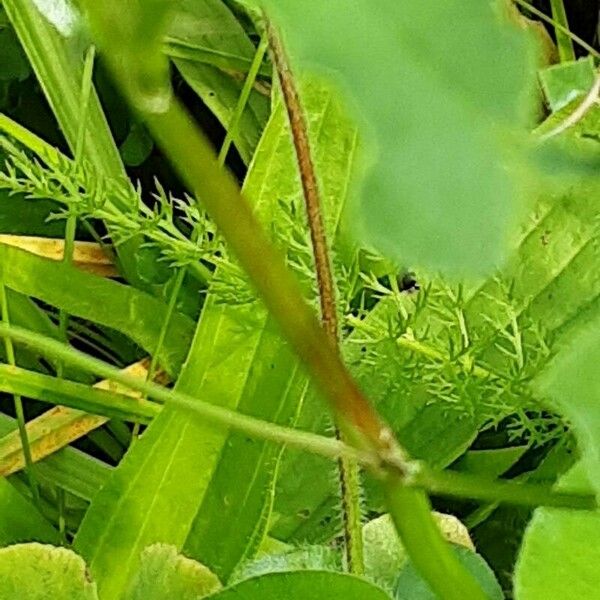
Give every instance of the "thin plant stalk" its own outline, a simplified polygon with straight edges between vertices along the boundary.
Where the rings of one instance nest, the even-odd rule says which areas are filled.
[[[38,481],[35,475],[31,451],[23,408],[22,396],[13,393],[13,397],[18,429],[23,453],[26,473],[33,499],[37,506],[40,506],[40,497]],[[2,314],[2,323],[10,327],[9,305],[6,287],[3,282],[0,282],[0,306]],[[13,367],[16,366],[15,352],[12,340],[5,336],[4,341],[5,350],[8,364]]]
[[[561,26],[560,29],[555,27],[555,32],[559,57],[561,62],[575,61],[576,57],[571,37],[565,34],[563,30],[569,30],[569,27],[567,17],[563,0],[550,0],[550,4],[553,20]]]
[[[126,387],[154,400],[142,403],[127,401],[127,411],[138,418],[152,419],[161,404],[171,404],[217,426],[235,429],[251,436],[296,448],[337,461],[340,456],[346,456],[375,471],[386,468],[380,462],[377,456],[330,437],[291,428],[258,419],[162,386],[144,378],[133,376],[101,360],[88,355],[64,343],[13,325],[2,323],[0,327],[0,336],[29,346],[50,359],[63,362],[81,370]],[[530,506],[548,506],[578,510],[597,510],[597,501],[593,494],[580,494],[553,490],[551,486],[507,480],[494,480],[454,471],[435,471],[418,461],[410,461],[406,467],[406,473],[401,484],[408,489],[426,489],[440,495]],[[13,382],[17,387],[26,386],[28,375],[40,380],[48,380],[47,387],[52,388],[52,381],[66,381],[17,368],[18,375]],[[102,401],[107,406],[103,412],[114,411],[114,401],[108,393],[103,401],[99,396],[95,401],[99,406]],[[116,398],[121,398],[122,394],[115,394]]]
[[[566,27],[525,0],[512,0],[517,4],[523,7],[529,12],[555,28],[556,31],[571,39],[587,52],[596,58],[600,58],[600,53],[592,46],[586,42],[580,37],[573,33]]]
[[[89,101],[92,85],[93,70],[95,55],[95,47],[92,45],[86,54],[82,77],[81,105],[80,107],[79,124],[75,146],[73,168],[76,169],[81,162],[83,155],[84,143],[87,126],[87,120]],[[67,264],[71,265],[73,261],[73,256],[77,223],[77,218],[75,214],[70,214],[67,219],[65,230],[65,239],[63,261]],[[59,312],[59,329],[61,337],[66,341],[68,338],[68,329],[69,315],[62,308]],[[58,364],[59,375],[62,375],[62,365]]]
[[[330,256],[324,222],[322,201],[311,152],[306,120],[294,77],[284,48],[279,35],[267,17],[263,14],[268,34],[269,45],[280,84],[285,105],[288,115],[305,202],[308,223],[310,232],[321,311],[321,322],[332,344],[339,350],[339,329],[336,302],[336,292],[332,272]],[[363,548],[360,473],[358,464],[342,456],[338,461],[338,471],[347,569],[358,576],[364,574],[364,552]],[[335,434],[337,439],[343,440],[343,434],[336,425]]]

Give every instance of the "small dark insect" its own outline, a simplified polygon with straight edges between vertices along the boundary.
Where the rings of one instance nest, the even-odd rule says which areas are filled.
[[[420,286],[416,278],[414,273],[409,271],[403,274],[404,275],[399,275],[397,279],[398,287],[401,292],[411,293],[415,293],[420,290]]]

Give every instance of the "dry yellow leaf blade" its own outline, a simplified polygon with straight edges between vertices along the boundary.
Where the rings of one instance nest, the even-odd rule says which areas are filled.
[[[101,426],[108,421],[106,417],[90,414],[83,411],[62,406],[56,406],[26,424],[33,462],[37,462]],[[18,430],[14,430],[0,439],[0,476],[7,476],[24,468],[24,459]],[[140,394],[112,381],[103,380],[97,383],[94,387],[125,395],[134,399],[140,398]],[[126,367],[123,372],[136,378],[145,379],[148,373],[149,360],[147,358]],[[165,374],[160,371],[154,379],[165,381]]]
[[[87,241],[75,241],[73,252],[73,264],[82,270],[104,277],[113,277],[119,275],[115,265],[100,244]],[[8,234],[0,234],[0,243],[23,249],[33,254],[58,261],[63,260],[65,243],[63,239],[48,238],[33,236],[23,236]]]

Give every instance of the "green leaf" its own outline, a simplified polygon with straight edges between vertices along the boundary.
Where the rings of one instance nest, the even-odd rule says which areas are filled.
[[[407,553],[399,538],[390,515],[384,514],[370,521],[363,526],[363,535],[365,562],[365,576],[386,590],[393,591],[398,575],[408,560]],[[433,516],[444,537],[450,542],[472,548],[472,543],[466,528],[455,516],[434,512]]]
[[[18,35],[70,148],[74,151],[78,133],[80,113],[83,65],[81,25],[77,14],[68,0],[61,1],[55,8],[51,3],[31,0],[4,0],[3,5]],[[83,154],[87,160],[106,176],[120,178],[125,172],[96,94],[92,88],[88,106],[86,131]],[[54,14],[61,15],[63,26],[53,18]],[[42,13],[45,8],[49,11],[47,16]]]
[[[519,460],[528,449],[528,446],[509,446],[511,447],[477,450],[471,450],[464,454],[457,462],[452,465],[452,469],[473,474],[480,474],[489,478],[500,477]]]
[[[53,600],[98,600],[96,585],[89,580],[84,561],[69,549],[32,543],[12,546],[0,550],[0,597],[7,600],[17,598],[21,600],[45,600],[49,598]]]
[[[236,583],[251,578],[277,572],[303,571],[310,570],[321,570],[337,572],[342,571],[342,559],[340,551],[327,546],[318,546],[314,545],[297,548],[293,548],[281,553],[270,553],[241,564],[231,577],[230,584]]]
[[[589,92],[595,80],[595,69],[593,57],[589,56],[576,61],[564,62],[548,67],[540,71],[540,79],[545,96],[553,113],[566,106],[576,98]]]
[[[329,600],[334,597],[346,600],[389,600],[389,596],[381,589],[359,578],[349,575],[337,573],[313,571],[269,574],[246,580],[211,596],[210,600],[273,600],[279,600],[283,598],[287,600]]]
[[[550,356],[580,328],[584,328],[599,314],[598,227],[599,210],[595,199],[597,183],[580,176],[564,188],[551,192],[544,190],[515,243],[513,254],[504,269],[489,279],[469,284],[450,284],[425,272],[415,274],[422,290],[412,294],[393,294],[358,323],[351,323],[356,329],[344,344],[346,362],[383,415],[391,422],[401,442],[412,454],[442,468],[457,459],[471,444],[479,427],[508,419],[511,427],[527,441],[543,442],[557,436],[557,418],[539,415],[547,405],[526,383],[545,366]],[[270,533],[283,541],[292,539],[319,543],[340,531],[332,466],[320,458],[289,451],[282,465],[275,504],[276,517]],[[308,394],[298,426],[325,433],[330,425],[316,398]],[[600,111],[594,110],[565,136],[567,142],[585,135],[598,135]],[[367,505],[380,510],[381,498],[374,494]]]
[[[13,29],[9,27],[0,27],[0,46],[2,49],[2,61],[0,64],[0,81],[20,80],[21,81],[27,78],[30,73],[30,68],[26,58],[20,46]]]
[[[167,34],[167,51],[184,79],[215,115],[226,130],[230,125],[243,84],[243,78],[225,72],[218,67],[226,67],[230,70],[248,69],[256,50],[240,24],[221,0],[185,0],[178,4]],[[254,89],[251,93],[233,141],[244,161],[249,164],[269,115],[270,109],[270,98]],[[207,64],[207,54],[211,57],[214,64]]]
[[[161,544],[155,544],[145,549],[142,554],[140,562],[139,570],[133,581],[130,591],[125,596],[125,600],[198,600],[218,590],[221,586],[217,577],[208,569],[199,563],[178,554],[175,547]]]
[[[86,273],[64,263],[42,258],[17,248],[0,244],[0,274],[6,286],[25,295],[37,298],[65,311],[71,315],[80,317],[125,333],[149,353],[154,352],[163,320],[167,311],[166,304],[132,287]],[[171,320],[169,332],[159,358],[161,364],[172,374],[177,373],[185,357],[186,345],[192,334],[192,321],[182,315],[176,313]]]
[[[31,501],[22,496],[7,479],[0,479],[0,546],[6,546],[20,542],[26,542],[35,541],[47,543],[59,543],[59,534],[41,514]]]
[[[600,386],[597,379],[598,371],[597,366],[600,359],[600,337],[599,333],[600,317],[587,323],[581,334],[573,336],[542,375],[537,379],[536,386],[540,392],[550,397],[560,412],[567,417],[573,428],[582,457],[582,462],[596,495],[600,498]]]
[[[265,532],[272,499],[273,479],[280,449],[272,444],[198,423],[183,412],[166,406],[116,469],[110,481],[93,502],[76,539],[76,547],[87,558],[103,597],[113,598],[134,571],[140,550],[155,542],[170,543],[204,564],[225,581],[239,561],[253,554]],[[224,304],[218,283],[227,284],[227,273],[217,269],[214,287],[206,301],[186,364],[177,383],[177,390],[275,422],[289,423],[295,415],[306,385],[306,377],[267,313],[257,302]],[[353,155],[355,132],[328,91],[317,85],[306,85],[304,97],[315,135],[316,161],[322,173],[329,227],[335,229],[345,196],[345,178],[338,175],[347,171]],[[279,109],[268,127],[247,180],[246,193],[264,222],[285,225],[278,199],[302,200],[283,108]],[[234,280],[236,295],[240,293],[239,280]]]
[[[302,62],[338,76],[341,86],[350,94],[373,139],[374,152],[362,185],[362,197],[357,216],[364,228],[364,238],[401,264],[475,273],[489,273],[505,257],[509,236],[513,234],[524,191],[514,168],[521,158],[514,144],[508,140],[526,125],[534,83],[534,58],[526,34],[500,19],[501,3],[410,1],[389,0],[378,3],[376,11],[368,0],[348,4],[342,0],[308,4],[294,0],[267,2],[281,23],[293,54]]]
[[[600,556],[600,545],[597,541],[600,535],[600,512],[573,511],[545,508],[537,508],[527,529],[517,562],[515,580],[515,595],[520,600],[557,600],[565,598],[597,598],[600,587],[600,576],[597,567]],[[562,478],[558,488],[575,491],[588,490],[592,487],[587,480],[584,465],[580,463]]]
[[[68,445],[35,465],[35,476],[42,482],[58,486],[77,497],[89,502],[106,480],[111,469],[107,464],[82,452]],[[13,432],[17,433],[17,425],[15,420],[4,414],[0,414],[0,435],[6,436]],[[14,542],[35,539],[25,536],[11,541]],[[59,539],[41,539],[36,541],[55,542]],[[24,514],[29,515],[29,510]]]
[[[455,546],[453,549],[460,561],[468,571],[472,573],[481,586],[489,600],[504,600],[504,595],[493,572],[481,556],[464,547]],[[395,600],[436,600],[438,597],[420,576],[410,561],[402,570],[396,583]]]
[[[119,148],[122,158],[126,165],[136,167],[141,165],[151,153],[154,145],[152,139],[142,125],[134,123],[126,138]]]
[[[64,222],[58,220],[46,221],[49,215],[56,212],[59,207],[54,201],[37,199],[33,201],[22,196],[10,194],[4,190],[0,190],[0,232],[18,235],[36,235],[46,237],[62,237],[64,233]]]
[[[482,420],[459,411],[452,411],[425,383],[428,379],[409,372],[417,367],[410,352],[398,347],[396,341],[390,338],[389,327],[398,317],[398,307],[392,299],[386,299],[371,311],[343,343],[343,352],[347,363],[362,389],[369,390],[369,398],[394,429],[404,447],[415,457],[426,461],[437,468],[445,467],[458,458],[468,447],[475,437]],[[338,533],[340,524],[337,516],[339,503],[335,474],[335,465],[321,458],[292,450],[285,453],[278,480],[274,511],[276,516],[270,533],[279,539],[320,543]],[[322,409],[322,401],[311,389],[304,402],[298,424],[300,428],[327,434],[331,428],[330,418]],[[384,504],[378,486],[368,479],[365,483],[367,493],[366,504],[371,509],[380,510]]]
[[[9,365],[0,364],[0,391],[15,394],[61,406],[66,406],[90,413],[105,416],[109,418],[139,422],[146,424],[161,411],[160,405],[138,398],[133,399],[120,393],[115,393],[108,390],[97,389],[86,384],[82,384],[30,371]],[[0,442],[0,452],[4,449]],[[72,419],[70,413],[67,418]]]

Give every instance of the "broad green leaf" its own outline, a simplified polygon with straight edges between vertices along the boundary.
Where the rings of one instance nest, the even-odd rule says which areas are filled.
[[[198,600],[220,589],[221,585],[217,577],[208,569],[201,564],[197,562],[178,554],[175,547],[159,544],[155,544],[145,549],[142,554],[139,568],[125,600]]]
[[[493,572],[481,556],[466,548],[456,546],[454,550],[460,561],[474,576],[480,584],[489,600],[504,600],[504,594]],[[409,563],[402,570],[396,583],[395,600],[436,600],[438,597],[420,576],[413,565]]]
[[[69,549],[32,543],[12,546],[0,550],[0,599],[5,600],[19,599],[24,600],[86,600],[98,600],[96,585],[89,579],[84,561]]]
[[[526,125],[533,98],[534,56],[527,35],[501,18],[501,2],[426,1],[420,2],[389,0],[378,2],[376,8],[367,0],[349,3],[341,0],[308,4],[295,0],[273,0],[267,3],[281,24],[291,52],[299,65],[317,68],[339,79],[341,87],[351,96],[375,147],[362,186],[360,205],[356,215],[362,225],[364,238],[401,264],[478,274],[491,272],[506,255],[507,244],[522,211],[523,185],[515,167],[522,159],[512,138]]]
[[[598,362],[600,358],[600,339],[599,335],[600,317],[587,323],[582,333],[573,337],[559,353],[555,359],[537,381],[537,386],[541,393],[550,397],[561,414],[567,417],[573,428],[582,456],[582,462],[596,495],[600,497],[600,383],[598,379]]]
[[[76,539],[76,547],[87,558],[103,598],[117,595],[135,568],[140,551],[154,542],[173,544],[226,580],[240,560],[253,554],[263,537],[271,504],[273,478],[280,450],[277,446],[190,420],[188,415],[167,406],[128,454],[92,504]],[[224,304],[221,297],[227,274],[218,269],[214,277],[214,288],[207,298],[186,364],[177,383],[177,388],[209,401],[277,422],[290,423],[301,401],[306,381],[297,362],[263,308],[257,302]],[[330,230],[336,227],[346,190],[346,174],[353,156],[355,132],[327,89],[315,84],[305,86],[305,101],[311,123]],[[279,109],[268,127],[246,182],[246,193],[264,222],[286,226],[278,201],[303,202],[283,109]]]
[[[246,33],[226,5],[220,0],[185,0],[177,6],[167,33],[166,51],[172,58],[177,68],[185,80],[220,121],[225,129],[229,127],[244,80],[242,72],[238,76],[222,70],[247,71],[256,50]],[[269,96],[254,89],[251,94],[234,138],[234,142],[244,161],[249,164],[269,115],[270,103]]]
[[[167,308],[166,304],[130,286],[83,272],[65,263],[45,259],[14,247],[0,245],[0,275],[7,287],[22,294],[40,299],[75,316],[81,317],[124,333],[150,353],[154,352]],[[170,328],[159,359],[164,368],[172,374],[177,373],[185,356],[187,341],[192,337],[192,321],[178,313],[170,321]]]
[[[0,546],[6,546],[17,543],[34,541],[48,543],[59,543],[59,534],[39,512],[29,499],[22,496],[7,479],[1,478],[0,483]]]
[[[305,600],[309,598],[313,600],[329,600],[333,598],[338,598],[346,600],[389,600],[389,596],[381,589],[359,578],[345,574],[320,571],[306,571],[302,572],[278,573],[265,575],[246,580],[211,596],[210,600],[273,600]]]
[[[555,64],[540,71],[540,79],[545,97],[553,113],[566,106],[576,98],[589,92],[595,80],[595,70],[593,58],[589,56],[577,61]]]
[[[515,597],[519,600],[561,600],[567,598],[584,598],[592,600],[600,597],[600,576],[597,567],[600,556],[600,545],[598,541],[600,534],[600,514],[596,511],[572,511],[542,507],[536,510],[527,530],[520,552],[516,568],[515,583]],[[593,487],[587,479],[585,466],[581,462],[562,478],[558,488],[579,492],[588,491]]]

